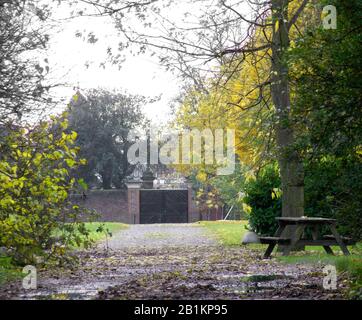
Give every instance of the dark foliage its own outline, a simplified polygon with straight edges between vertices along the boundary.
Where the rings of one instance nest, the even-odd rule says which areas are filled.
[[[280,180],[279,173],[276,166],[267,166],[261,170],[255,180],[252,180],[246,183],[245,191],[246,191],[245,203],[251,207],[251,212],[249,218],[249,225],[252,230],[261,235],[273,235],[277,227],[276,217],[281,215],[281,199],[278,195],[277,189],[280,188]]]

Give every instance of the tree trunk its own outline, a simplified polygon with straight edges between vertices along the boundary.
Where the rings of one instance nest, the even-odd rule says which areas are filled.
[[[272,52],[272,77],[271,94],[276,110],[277,116],[276,139],[278,150],[278,160],[280,169],[282,186],[282,216],[297,217],[304,215],[304,173],[303,164],[297,151],[293,150],[294,137],[293,126],[290,121],[290,112],[291,108],[290,91],[288,80],[288,68],[287,64],[283,59],[283,55],[289,47],[288,12],[288,0],[272,0],[273,33]],[[292,230],[290,228],[287,234]]]

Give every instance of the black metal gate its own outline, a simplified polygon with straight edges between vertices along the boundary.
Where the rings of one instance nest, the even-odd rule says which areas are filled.
[[[157,223],[188,223],[188,190],[148,190],[144,189],[140,191],[140,223],[144,224]]]

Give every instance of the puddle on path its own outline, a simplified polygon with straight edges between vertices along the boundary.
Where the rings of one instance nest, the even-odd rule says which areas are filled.
[[[219,274],[208,281],[201,281],[203,280],[189,282],[184,280],[175,282],[172,290],[177,290],[178,287],[183,288],[187,287],[191,290],[196,287],[200,289],[204,288],[208,290],[212,287],[217,291],[231,293],[235,295],[251,294],[256,292],[260,293],[264,291],[269,291],[278,288],[282,288],[288,285],[293,277],[282,274]],[[114,279],[109,279],[109,281],[103,281],[88,283],[63,285],[59,283],[42,287],[35,291],[30,291],[20,295],[19,299],[48,300],[87,300],[96,299],[101,291],[106,291],[115,287]],[[138,288],[143,291],[146,288]],[[163,289],[167,292],[167,287]],[[123,285],[119,285],[121,289]],[[54,290],[50,290],[53,286]]]

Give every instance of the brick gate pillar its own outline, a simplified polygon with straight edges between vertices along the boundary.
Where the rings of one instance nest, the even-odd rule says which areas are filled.
[[[140,222],[140,192],[141,184],[137,184],[131,183],[126,185],[128,190],[127,194],[128,212],[128,220],[130,224],[139,224]]]

